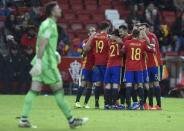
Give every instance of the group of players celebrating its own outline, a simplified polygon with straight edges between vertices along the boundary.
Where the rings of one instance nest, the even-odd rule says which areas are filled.
[[[89,98],[90,98],[93,86],[95,87],[94,91],[95,97],[95,108],[99,110],[99,97],[102,92],[104,92],[104,109],[109,110],[111,109],[116,110],[124,109],[131,110],[138,110],[136,109],[145,110],[161,110],[161,91],[160,87],[159,82],[162,78],[162,65],[161,54],[159,48],[159,43],[157,38],[155,34],[150,31],[150,26],[146,23],[139,23],[135,24],[130,34],[128,34],[128,30],[127,26],[123,25],[109,33],[111,26],[108,22],[100,22],[98,33],[94,27],[90,27],[88,30],[89,37],[83,41],[83,66],[81,72],[81,76],[77,95],[75,103],[75,107],[81,108],[80,99],[83,93],[84,89],[86,89],[86,93],[84,105],[84,108],[90,108],[88,105]],[[153,99],[154,95],[156,98],[156,105],[153,104]],[[147,97],[149,102],[147,103]]]

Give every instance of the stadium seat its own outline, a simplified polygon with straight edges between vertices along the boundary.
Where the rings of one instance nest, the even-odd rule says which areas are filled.
[[[60,5],[65,4],[63,5],[68,5],[69,4],[68,0],[57,0]]]
[[[44,5],[52,1],[53,0],[41,0],[41,4]]]
[[[71,28],[73,30],[78,30],[83,29],[83,23],[82,25],[81,21],[77,20],[74,20],[70,22]]]
[[[114,28],[117,29],[118,29],[120,25],[126,25],[126,24],[125,20],[121,19],[114,19],[116,20],[112,20],[111,22]]]
[[[0,22],[4,22],[6,19],[6,17],[4,16],[0,16]]]
[[[62,10],[68,10],[69,9],[69,5],[67,4],[63,4],[59,3],[59,7],[60,6]]]
[[[58,22],[59,26],[60,24],[64,29],[68,29],[69,27],[68,21],[64,19],[59,19]]]
[[[97,1],[95,0],[84,0],[85,5],[97,5]]]
[[[82,21],[89,21],[90,19],[90,14],[85,12],[81,13],[83,12],[79,13],[77,13],[78,19]]]
[[[90,21],[92,20],[88,21],[83,21],[83,23],[85,26],[86,31],[88,28],[92,26],[96,28],[97,28],[97,22],[95,21]]]
[[[99,5],[111,5],[111,0],[99,0]]]
[[[112,9],[111,5],[100,5],[99,7],[100,9],[105,11],[107,9]]]
[[[128,18],[129,12],[128,10],[122,10],[120,11],[119,9],[118,11],[120,14],[121,18],[125,19],[126,20]]]
[[[87,32],[86,30],[82,29],[83,30],[79,30],[75,31],[78,33],[76,35],[81,39],[83,40],[87,38],[88,37]]]
[[[73,11],[84,10],[84,8],[82,4],[72,4],[71,7],[72,5],[72,9]]]
[[[162,16],[162,21],[167,23],[169,26],[173,25],[173,23],[174,23],[176,19],[176,15],[175,12],[169,11],[165,11],[161,12],[161,13],[163,17]]]
[[[118,11],[115,9],[106,9],[105,11],[105,15],[106,19],[112,21],[110,20],[120,19],[120,15]]]
[[[100,13],[92,13],[91,16],[92,14],[92,19],[97,22],[104,21],[105,19],[105,18],[104,14]]]
[[[82,6],[82,0],[69,0],[71,5],[76,4],[81,4]]]
[[[76,35],[75,31],[71,30],[66,30],[67,34],[69,35],[70,39],[73,39]]]
[[[65,11],[64,14],[64,19],[69,20],[75,20],[76,18],[76,14],[75,16],[74,12],[70,11]]]
[[[178,52],[166,52],[165,55],[168,56],[178,56]]]
[[[92,11],[97,10],[97,5],[85,5],[86,10],[88,11]]]
[[[21,14],[25,14],[25,13],[30,11],[31,9],[27,7],[19,7],[18,9],[18,13]]]

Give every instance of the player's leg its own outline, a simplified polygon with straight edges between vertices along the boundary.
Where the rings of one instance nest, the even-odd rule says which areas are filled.
[[[104,109],[110,109],[112,104],[112,96],[111,98],[112,94],[111,90],[112,92],[111,87],[111,68],[107,68],[105,74],[104,81],[105,85],[104,90],[104,102],[105,106],[104,104]]]
[[[150,68],[148,69],[149,83],[149,89],[148,94],[149,104],[149,108],[152,109],[153,109],[153,103],[154,89],[153,85],[154,77],[154,76],[152,68]]]
[[[124,80],[124,67],[121,67],[122,71],[121,69],[121,81],[120,85],[121,83],[119,92],[120,104],[120,108],[121,106],[123,110],[125,107],[126,94],[126,90]]]
[[[95,108],[99,109],[97,108],[99,108],[99,103],[100,91],[102,87],[102,84],[100,80],[101,80],[100,75],[100,67],[99,66],[95,66],[93,70],[93,80],[95,88],[94,92],[95,94]]]
[[[87,84],[86,80],[88,76],[88,70],[84,69],[82,69],[80,79],[78,90],[75,103],[75,107],[80,108],[82,107],[80,103],[80,99]]]
[[[137,96],[138,97],[137,89],[138,91],[138,84],[133,84],[132,94],[132,98],[133,104],[132,105],[132,109],[136,110],[137,109],[140,107],[138,100]]]
[[[32,84],[30,89],[25,98],[23,109],[20,120],[19,125],[21,127],[31,128],[33,127],[29,121],[28,122],[28,117],[30,113],[32,106],[33,101],[36,96],[40,93],[42,87],[42,83],[38,81],[32,81]]]
[[[154,77],[154,81],[153,84],[156,98],[157,106],[156,104],[156,109],[160,110],[161,108],[161,90],[159,82],[160,80],[160,68],[158,67],[154,67],[153,70]]]
[[[65,99],[64,95],[63,84],[60,73],[58,69],[53,69],[49,70],[45,73],[47,77],[44,78],[45,83],[49,85],[50,85],[51,88],[54,94],[55,99],[57,104],[60,109],[64,114],[71,128],[75,128],[84,124],[88,121],[88,118],[73,118],[73,115],[70,107],[67,100]],[[47,82],[49,83],[46,83]]]
[[[85,98],[84,104],[84,108],[89,109],[90,108],[88,104],[88,102],[91,96],[92,90],[92,86],[93,86],[92,82],[87,82],[87,86]]]
[[[125,81],[126,85],[125,83],[126,87],[126,99],[127,109],[131,109],[131,98],[133,87],[132,88],[134,81],[134,72],[132,71],[126,71],[125,74]]]
[[[120,101],[121,105],[125,105],[125,101],[126,97],[125,98],[126,94],[126,90],[124,82],[123,85],[122,83],[120,89],[119,93]]]
[[[149,104],[148,106],[147,101],[149,90],[149,79],[148,70],[144,70],[143,74],[144,72],[144,82],[143,86],[144,90],[144,109],[147,110],[149,109]]]
[[[149,104],[147,104],[147,99],[149,95],[148,92],[149,94],[149,83],[145,83],[143,84],[144,92],[144,109],[147,110],[149,109]]]
[[[93,80],[95,83],[95,108],[97,108],[98,110],[99,106],[99,98],[101,93],[104,89],[104,83],[103,85],[106,68],[106,65],[99,65],[95,66],[95,67],[93,71],[94,72],[93,76],[94,74],[93,79],[95,80]]]
[[[160,110],[161,108],[161,89],[158,81],[156,81],[155,83],[154,81],[155,92],[156,100],[157,104],[156,109]]]
[[[56,102],[61,111],[63,112],[65,116],[68,121],[70,128],[75,128],[80,126],[84,124],[88,121],[88,118],[74,118],[70,107],[67,100],[65,99],[64,94],[63,86],[62,81],[59,82],[55,84],[52,84],[51,87],[52,91],[53,91]]]

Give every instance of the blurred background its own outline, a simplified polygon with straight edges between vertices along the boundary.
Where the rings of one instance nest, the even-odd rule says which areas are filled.
[[[117,28],[122,24],[127,25],[130,32],[135,22],[148,22],[151,26],[151,31],[155,33],[158,37],[165,66],[167,69],[164,73],[165,79],[160,83],[162,88],[162,96],[184,97],[184,53],[184,0],[57,0],[63,11],[63,16],[58,21],[58,31],[59,35],[58,44],[58,50],[62,56],[62,62],[59,66],[64,80],[64,86],[66,94],[71,94],[76,93],[81,66],[82,41],[87,37],[87,27],[92,26],[97,27],[101,21],[107,21],[111,22],[113,28]],[[45,18],[44,9],[44,5],[53,0],[0,0],[0,94],[25,94],[30,86],[31,78],[29,74],[29,71],[31,67],[30,62],[34,57],[37,33],[40,24]],[[45,94],[50,93],[50,90],[45,86],[43,93]]]

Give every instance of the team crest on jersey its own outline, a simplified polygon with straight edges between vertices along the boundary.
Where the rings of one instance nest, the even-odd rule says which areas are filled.
[[[69,71],[73,81],[75,84],[78,84],[79,79],[80,75],[81,65],[81,63],[76,60],[74,62],[70,63]]]

